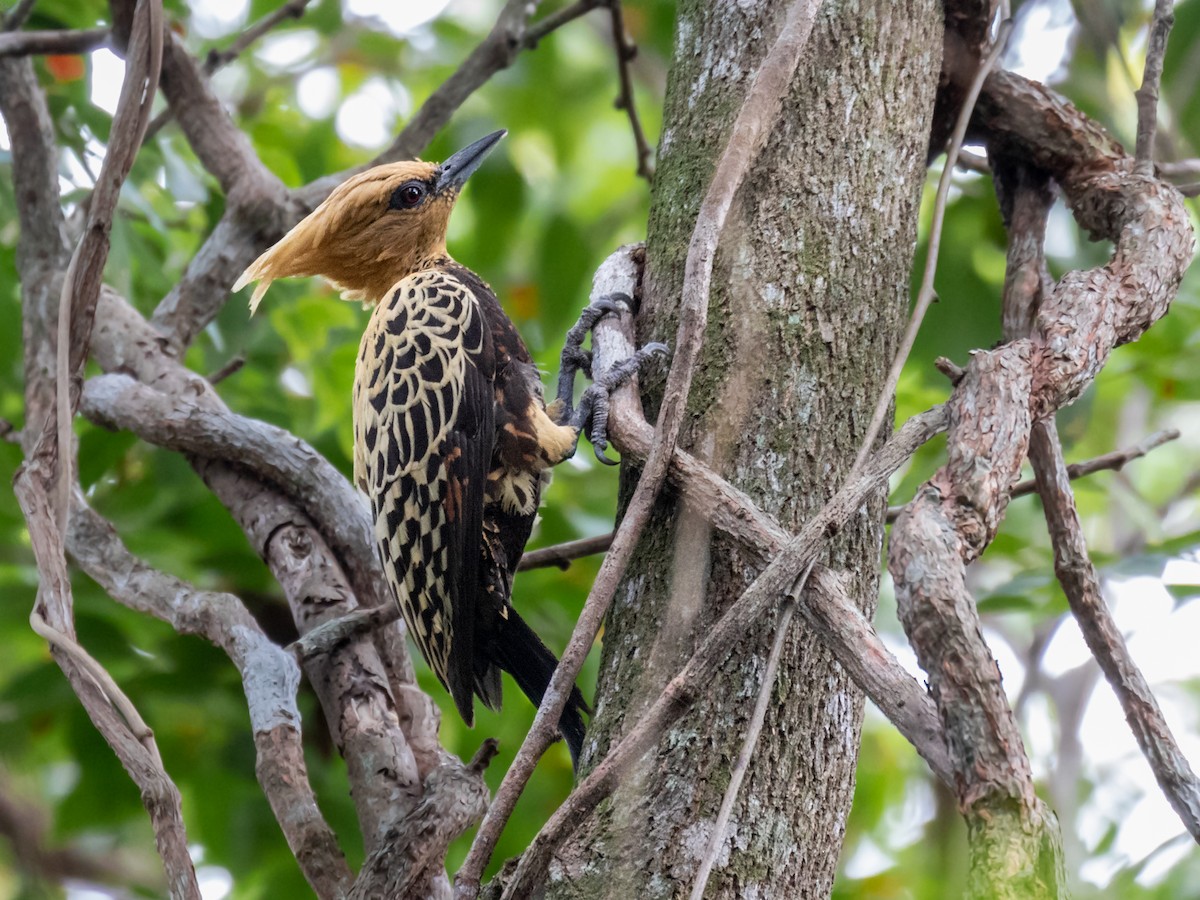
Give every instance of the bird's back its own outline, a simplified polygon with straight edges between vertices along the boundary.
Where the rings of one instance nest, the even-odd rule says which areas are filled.
[[[539,701],[558,661],[511,607],[512,579],[535,520],[544,473],[555,461],[564,434],[546,416],[539,376],[522,341],[486,283],[468,269],[448,259],[401,280],[377,307],[363,336],[355,378],[355,480],[372,498],[376,537],[390,581],[413,637],[435,673],[450,691],[466,723],[473,723],[473,695],[478,695],[490,709],[501,704],[500,668],[508,669],[535,703]],[[582,736],[582,698],[576,691],[562,726],[577,753]]]

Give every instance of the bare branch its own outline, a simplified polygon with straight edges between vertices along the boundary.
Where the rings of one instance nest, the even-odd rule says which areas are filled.
[[[211,75],[231,62],[279,23],[289,18],[300,18],[312,0],[288,0],[288,1],[247,28],[227,47],[221,50],[215,49],[210,50],[205,59],[203,70],[206,75]],[[173,110],[168,107],[150,122],[144,140],[148,140],[158,133],[174,116]]]
[[[553,566],[564,570],[568,568],[572,560],[607,551],[612,542],[613,533],[576,540],[548,547],[525,552],[518,567],[518,571]]]
[[[306,660],[329,653],[334,647],[352,637],[373,631],[382,626],[397,621],[402,617],[399,605],[393,602],[382,607],[360,608],[342,617],[328,622],[315,628],[292,643],[288,648],[302,660]]]
[[[543,38],[564,25],[603,5],[607,0],[577,0],[577,2],[554,12],[528,25],[523,41],[527,49],[534,49]]]
[[[32,12],[38,0],[19,0],[13,9],[5,16],[0,24],[0,31],[14,31],[21,28]]]
[[[1000,26],[994,45],[974,78],[958,116],[939,183],[928,240],[926,260],[920,289],[907,327],[870,421],[859,452],[851,471],[851,476],[861,468],[871,452],[893,402],[893,396],[905,363],[910,354],[924,317],[935,296],[933,281],[936,273],[942,227],[951,179],[973,110],[985,79],[1002,53],[1011,29],[1011,21],[1006,21]]]
[[[35,31],[5,31],[0,34],[0,56],[12,56],[50,54],[82,54],[108,45],[110,33],[108,28],[95,28],[84,30]]]
[[[1178,439],[1182,434],[1176,429],[1166,429],[1152,434],[1134,446],[1104,454],[1082,462],[1069,464],[1067,468],[1068,479],[1075,480],[1102,471],[1110,470],[1119,471],[1128,463],[1144,456],[1166,443]],[[1011,494],[1012,498],[1028,495],[1038,491],[1036,478],[1019,481],[1013,488]],[[888,508],[887,521],[893,523],[907,505],[901,505]]]
[[[230,594],[200,591],[179,579],[155,570],[129,553],[111,525],[87,506],[80,493],[75,493],[67,547],[78,564],[118,602],[168,622],[181,634],[199,634],[224,650],[239,670],[247,698],[258,762],[256,771],[260,783],[293,854],[318,897],[343,896],[350,888],[353,878],[331,829],[324,821],[309,782],[301,739],[301,719],[295,697],[301,675],[295,661],[269,640],[241,602]]]
[[[58,167],[59,157],[54,128],[31,61],[27,58],[0,59],[0,105],[11,141],[13,183],[23,187],[15,193],[16,209],[20,225],[16,257],[22,295],[22,325],[25,414],[22,447],[29,456],[53,410],[55,361],[51,337],[58,293],[53,280],[67,265],[71,252],[59,196]]]
[[[1159,97],[1159,90],[1168,36],[1174,23],[1173,0],[1156,0],[1149,32],[1147,51],[1142,84],[1135,93],[1138,112],[1135,158],[1139,164],[1141,174],[1150,175],[1153,170],[1154,139],[1157,127],[1157,108]]]
[[[204,65],[204,73],[210,75],[229,63],[279,24],[289,18],[296,19],[301,18],[312,0],[288,0],[270,13],[263,16],[253,24],[244,29],[229,46],[221,50],[213,49],[207,54]]]
[[[200,892],[188,851],[179,792],[163,768],[153,737],[145,726],[136,734],[94,677],[95,668],[83,669],[79,664],[81,655],[61,649],[74,641],[70,587],[61,535],[49,499],[53,476],[43,455],[38,455],[19,469],[14,489],[25,516],[40,577],[38,596],[33,616],[48,623],[53,634],[62,638],[51,643],[52,653],[91,720],[139,788],[154,830],[158,851],[164,865],[171,898],[199,900]],[[53,429],[46,432],[53,442]],[[105,683],[112,684],[106,673]],[[130,706],[126,700],[126,715]]]
[[[1056,572],[1085,640],[1121,704],[1126,720],[1162,791],[1194,839],[1200,842],[1200,782],[1180,749],[1144,676],[1134,661],[1123,636],[1104,599],[1096,570],[1089,558],[1053,419],[1044,419],[1033,427],[1029,454],[1037,475],[1047,521],[1054,547]]]
[[[617,60],[620,90],[616,103],[616,108],[626,110],[634,138],[637,157],[637,174],[652,183],[654,172],[652,160],[653,150],[647,140],[636,109],[630,65],[638,50],[625,29],[621,4],[621,0],[606,0],[610,11],[613,41]]]
[[[45,434],[33,454],[47,453],[50,459],[57,453],[58,470],[55,506],[59,530],[65,532],[69,510],[73,460],[71,423],[76,401],[76,379],[86,360],[105,264],[109,254],[112,223],[121,189],[136,157],[154,99],[162,61],[163,17],[161,0],[138,0],[130,49],[131,62],[126,71],[112,125],[112,132],[90,201],[84,232],[72,256],[59,300],[56,354],[56,436]]]
[[[268,221],[282,216],[286,207],[287,191],[283,184],[259,159],[245,133],[237,127],[213,91],[205,72],[172,32],[163,55],[162,90],[191,147],[206,170],[218,180],[229,204],[238,208],[247,219],[256,216]]]

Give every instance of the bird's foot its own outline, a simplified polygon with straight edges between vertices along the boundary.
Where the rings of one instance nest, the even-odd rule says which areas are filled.
[[[582,348],[582,341],[604,315],[619,314],[622,310],[632,308],[633,300],[625,294],[611,294],[599,298],[583,310],[578,321],[567,333],[560,359],[560,370],[558,383],[557,398],[553,406],[556,411],[556,419],[561,425],[572,421],[575,377],[582,370],[588,378],[592,378],[592,353]]]
[[[586,433],[598,460],[607,465],[616,465],[619,461],[608,458],[604,452],[607,447],[607,428],[610,409],[610,395],[636,374],[644,362],[656,356],[666,356],[668,349],[667,345],[657,342],[648,344],[617,364],[585,390],[571,423],[581,434]]]
[[[656,355],[665,355],[668,350],[666,344],[656,343],[648,344],[615,366],[584,391],[578,408],[573,407],[575,375],[580,371],[592,378],[592,353],[582,348],[582,341],[602,318],[632,309],[635,301],[623,292],[600,297],[584,309],[578,321],[567,334],[562,352],[557,397],[547,410],[558,424],[570,424],[578,434],[586,433],[593,446],[596,457],[605,464],[614,465],[618,462],[605,456],[610,400],[610,394],[630,379],[645,361]]]

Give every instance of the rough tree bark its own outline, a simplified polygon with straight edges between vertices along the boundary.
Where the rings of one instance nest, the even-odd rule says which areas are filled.
[[[681,444],[716,469],[793,530],[828,499],[854,460],[904,321],[920,191],[941,46],[940,6],[930,3],[864,2],[825,4],[777,127],[736,202],[716,260],[708,333]],[[798,627],[787,643],[772,706],[707,895],[717,897],[829,896],[852,794],[862,707],[861,695],[820,644]],[[775,626],[764,621],[758,634],[741,648],[708,693],[560,854],[550,873],[547,896],[677,896],[689,888],[737,754]],[[752,73],[783,21],[783,5],[682,3],[650,219],[641,339],[673,335],[684,257],[698,205]],[[667,497],[643,541],[608,622],[587,762],[596,762],[693,650],[706,625],[750,584],[758,569],[727,540]],[[884,510],[882,494],[832,544],[829,563],[850,572],[853,598],[869,614],[875,603]]]

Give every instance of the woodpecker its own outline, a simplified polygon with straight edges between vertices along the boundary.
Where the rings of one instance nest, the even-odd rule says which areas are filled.
[[[506,133],[503,129],[469,145],[440,164],[411,160],[377,166],[343,182],[320,206],[245,270],[233,290],[257,281],[250,305],[253,312],[273,279],[322,275],[347,298],[374,306],[357,355],[353,394],[354,482],[370,499],[378,551],[391,589],[415,642],[469,726],[473,725],[475,695],[491,710],[501,707],[501,670],[508,671],[535,705],[540,703],[558,660],[512,606],[512,580],[535,520],[547,470],[574,453],[580,433],[621,375],[585,393],[579,411],[572,410],[570,389],[547,410],[539,374],[524,344],[490,287],[476,274],[448,256],[445,239],[448,220],[463,184]],[[558,724],[576,765],[584,736],[583,712],[591,712],[575,687]],[[573,372],[588,362],[576,339],[564,355]],[[615,307],[611,299],[589,314],[589,322]],[[603,436],[594,434],[597,455],[602,455]]]

